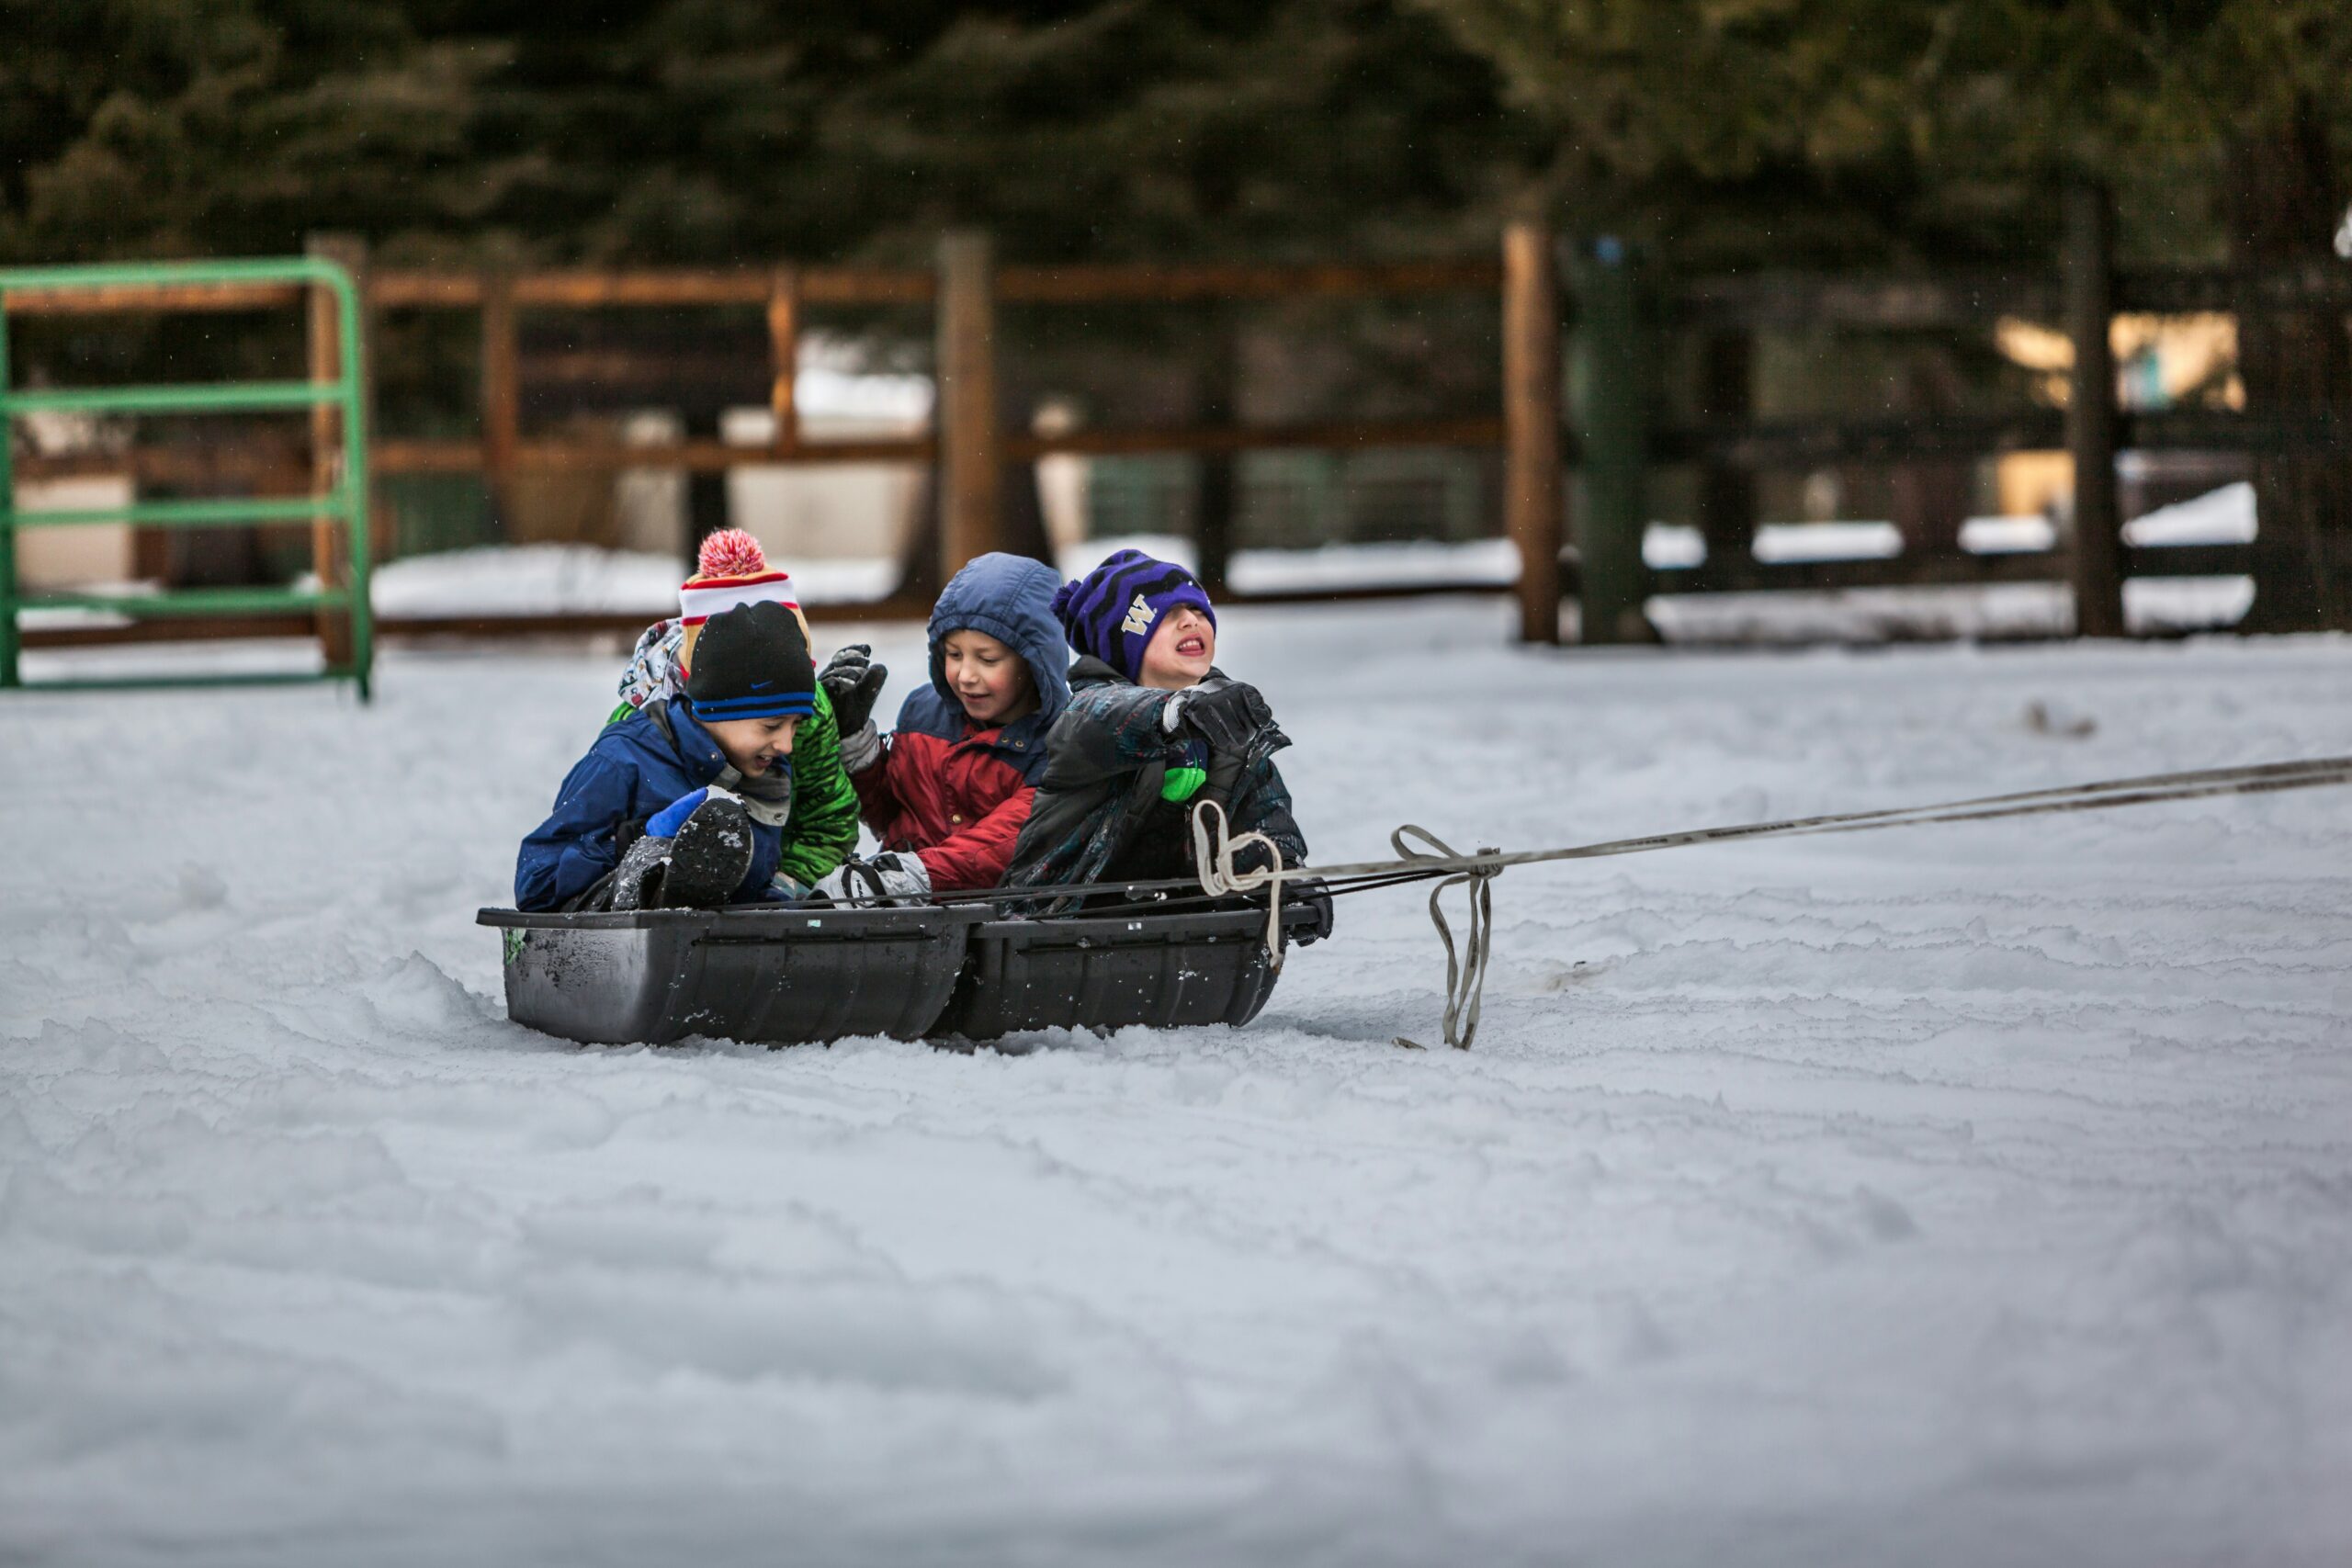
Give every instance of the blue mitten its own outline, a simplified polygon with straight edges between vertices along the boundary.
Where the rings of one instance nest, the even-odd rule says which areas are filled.
[[[709,796],[710,791],[707,785],[679,797],[647,820],[645,830],[649,837],[673,838],[688,818]]]

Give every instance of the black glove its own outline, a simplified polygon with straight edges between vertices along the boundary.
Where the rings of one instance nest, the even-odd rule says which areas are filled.
[[[870,645],[847,645],[833,655],[818,677],[830,700],[842,735],[845,738],[864,728],[870,720],[876,699],[888,675],[887,666],[872,662]]]
[[[1329,937],[1332,933],[1334,918],[1333,901],[1325,883],[1319,876],[1285,881],[1283,886],[1283,901],[1285,907],[1303,906],[1315,910],[1316,919],[1313,926],[1292,931],[1292,941],[1302,947]]]
[[[1272,750],[1272,742],[1282,739],[1270,709],[1256,687],[1238,681],[1212,691],[1187,693],[1181,706],[1177,728],[1204,741],[1214,751],[1247,756],[1255,749]]]

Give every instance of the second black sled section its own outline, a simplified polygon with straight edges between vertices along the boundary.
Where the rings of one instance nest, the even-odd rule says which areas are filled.
[[[485,908],[477,919],[503,931],[505,991],[511,1019],[548,1033],[591,1043],[667,1043],[693,1034],[773,1044],[821,1043],[858,1034],[921,1038],[946,1004],[964,963],[967,932],[984,918],[982,912],[934,907],[865,910],[756,906],[727,909],[539,914]]]
[[[855,1035],[956,1036],[977,1041],[1037,1029],[1248,1024],[1266,1004],[1277,975],[1264,950],[1265,909],[1245,904],[1198,911],[1001,919],[981,906],[908,906],[866,909],[761,906],[730,909],[536,914],[484,908],[478,921],[503,931],[508,1016],[540,1032],[587,1043],[666,1043],[693,1034],[773,1044],[820,1043]],[[1313,927],[1316,912],[1303,906],[1283,908],[1286,936]]]
[[[1253,1021],[1272,994],[1277,974],[1264,949],[1267,916],[1262,905],[1198,911],[989,920],[972,931],[967,964],[947,1009],[932,1032],[980,1040],[1054,1026],[1104,1031],[1136,1025],[1170,1027],[1222,1023],[1238,1027]],[[1285,906],[1283,922],[1286,938],[1313,927],[1317,914],[1306,906]]]

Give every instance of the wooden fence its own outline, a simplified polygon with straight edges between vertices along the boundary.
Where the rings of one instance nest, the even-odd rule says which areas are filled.
[[[524,473],[895,461],[936,465],[940,572],[1005,542],[1001,469],[1050,455],[1226,454],[1283,448],[1501,447],[1504,523],[1523,563],[1514,591],[1523,640],[1559,641],[1564,589],[1578,598],[1583,640],[1602,643],[1647,636],[1640,607],[1652,593],[2027,581],[2070,582],[2084,632],[2120,635],[2124,577],[2256,571],[2259,554],[2247,547],[2126,547],[2113,484],[2119,450],[2154,448],[2345,453],[2346,412],[2317,409],[2289,418],[2199,411],[2127,413],[2117,408],[2108,326],[2115,312],[2352,309],[2352,266],[2256,275],[2117,270],[2103,201],[2073,198],[2063,273],[1890,277],[1776,274],[1654,284],[1629,253],[1607,244],[1567,247],[1537,224],[1512,226],[1495,258],[1352,265],[997,265],[985,235],[949,234],[933,268],[789,266],[760,271],[571,270],[502,273],[374,268],[350,243],[316,243],[360,277],[371,319],[388,310],[474,311],[479,316],[481,431],[469,440],[376,439],[376,475],[481,474],[497,499]],[[1495,413],[1469,418],[1080,429],[1050,435],[1006,427],[997,386],[998,307],[1415,296],[1483,293],[1498,302],[1503,355]],[[525,435],[517,312],[644,307],[758,307],[765,315],[774,439],[761,446],[697,438],[662,446]],[[2047,551],[1995,556],[1925,553],[1863,561],[1763,563],[1749,551],[1756,472],[1860,463],[1900,463],[2064,447],[2078,476],[2072,541]],[[1747,333],[1828,326],[1860,331],[1980,330],[2008,316],[2063,322],[2075,348],[2069,404],[2003,414],[1759,422],[1747,412]],[[928,307],[933,316],[938,392],[931,434],[895,439],[811,440],[798,421],[795,371],[807,311],[833,307]],[[1650,472],[1668,464],[1699,468],[1707,559],[1690,568],[1651,570],[1641,557]],[[141,482],[246,482],[270,491],[309,483],[309,453],[259,448],[130,454]],[[1690,423],[1659,423],[1650,386],[1660,332],[1704,333],[1709,416]],[[9,299],[10,311],[79,308],[245,309],[292,302],[274,285],[149,291],[86,305]],[[382,631],[494,633],[633,626],[638,616],[470,617],[421,622],[385,618]],[[184,627],[36,631],[28,645],[120,640]],[[25,478],[123,468],[118,456],[25,462]],[[830,615],[921,615],[928,605],[902,592],[876,604],[820,606]],[[221,623],[209,631],[247,635],[272,627]],[[1492,584],[1431,583],[1414,591],[1457,591]],[[1587,389],[1571,409],[1565,385]]]

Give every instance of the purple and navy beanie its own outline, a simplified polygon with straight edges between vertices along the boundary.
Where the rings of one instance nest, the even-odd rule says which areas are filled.
[[[1120,671],[1131,683],[1138,680],[1144,651],[1164,617],[1181,604],[1195,607],[1215,626],[1216,616],[1206,592],[1193,575],[1181,565],[1155,558],[1131,547],[1115,551],[1084,579],[1064,584],[1054,598],[1052,609],[1063,626],[1071,647]]]

